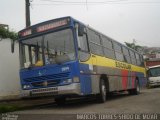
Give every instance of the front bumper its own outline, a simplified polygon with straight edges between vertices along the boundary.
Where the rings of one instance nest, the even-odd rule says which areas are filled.
[[[80,95],[81,91],[80,93],[80,83],[74,83],[67,85],[63,86],[51,87],[47,88],[43,88],[28,90],[22,90],[21,95],[21,97],[25,98],[30,97],[39,97],[48,96],[52,96],[67,95]]]
[[[153,82],[149,82],[149,86],[159,86],[160,85],[160,81],[155,82],[157,81]]]

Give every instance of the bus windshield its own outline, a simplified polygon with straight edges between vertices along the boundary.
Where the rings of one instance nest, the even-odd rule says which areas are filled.
[[[61,63],[73,60],[75,59],[75,51],[74,47],[73,34],[71,29],[67,29],[55,32],[54,32],[36,37],[23,40],[20,43],[20,54],[21,68],[25,68],[35,66],[41,66],[45,65]]]
[[[149,69],[149,76],[152,77],[156,77],[160,76],[160,67],[157,67]]]

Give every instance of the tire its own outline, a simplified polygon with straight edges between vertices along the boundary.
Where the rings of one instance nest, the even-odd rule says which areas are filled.
[[[57,105],[65,105],[66,99],[65,97],[58,97],[60,98],[55,98],[55,101]]]
[[[140,89],[141,91],[139,80],[136,80],[136,88],[135,93],[136,95],[140,94]]]
[[[98,97],[98,101],[101,103],[103,103],[107,100],[106,99],[107,90],[105,82],[102,78],[100,81],[100,88],[99,86],[100,90],[100,93]]]
[[[129,94],[133,95],[137,95],[140,94],[140,86],[139,81],[140,80],[136,79],[135,84],[135,88],[130,90],[129,89]]]

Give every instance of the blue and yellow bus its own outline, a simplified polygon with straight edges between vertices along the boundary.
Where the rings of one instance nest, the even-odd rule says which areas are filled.
[[[64,17],[44,22],[34,25],[22,30],[18,33],[19,37],[20,63],[20,77],[22,89],[22,97],[37,97],[54,96],[57,103],[61,103],[65,102],[65,99],[71,97],[76,97],[92,95],[96,95],[97,99],[101,102],[105,102],[108,95],[113,92],[122,91],[127,91],[131,94],[138,94],[140,91],[140,87],[146,83],[145,76],[145,70],[142,55],[135,51],[118,42],[107,36],[76,20],[71,17]]]

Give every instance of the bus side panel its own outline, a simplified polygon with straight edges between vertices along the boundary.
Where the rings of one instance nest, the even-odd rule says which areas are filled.
[[[138,77],[139,81],[141,87],[144,87],[146,85],[147,81],[144,75],[144,73],[136,72],[136,76]]]
[[[83,95],[87,95],[92,93],[91,78],[91,74],[90,76],[89,72],[90,74],[89,65],[85,64],[81,64],[80,62],[80,72],[84,72],[82,73],[80,73],[80,78],[81,88],[81,92]]]
[[[132,88],[135,88],[135,84],[136,76],[135,72],[132,72],[131,74],[132,84]]]
[[[142,72],[136,72],[129,70],[113,68],[114,67],[99,66],[93,65],[93,71],[89,69],[89,65],[85,64],[82,64],[80,68],[81,71],[85,71],[87,73],[91,73],[85,76],[81,76],[82,84],[84,84],[81,89],[83,93],[87,93],[92,92],[93,94],[98,93],[99,93],[99,82],[101,74],[106,74],[108,78],[109,84],[109,90],[110,92],[114,91],[118,91],[131,89],[135,88],[135,81],[136,77],[138,77],[140,81],[140,84],[141,86],[145,84],[145,80],[144,75]],[[85,80],[87,81],[84,81]]]
[[[91,86],[91,76],[89,75],[80,75],[81,91],[81,93],[84,95],[88,95],[92,93]]]
[[[99,74],[103,74],[107,75],[109,84],[109,91],[122,90],[122,83],[121,70],[119,69],[108,67],[104,66],[106,67],[101,66],[97,66],[97,73]],[[99,77],[100,79],[100,76]]]
[[[99,85],[100,81],[100,75],[91,75],[91,79],[92,91],[93,94],[97,94],[100,93]]]
[[[130,71],[128,71],[128,80],[127,87],[128,85],[127,89],[131,89],[134,88],[134,80],[132,76],[132,72]]]
[[[122,70],[122,74],[121,72],[122,76],[122,86],[123,90],[127,90],[130,85],[130,81],[128,79],[128,72],[129,74],[128,70]]]

